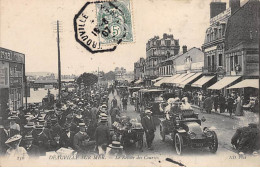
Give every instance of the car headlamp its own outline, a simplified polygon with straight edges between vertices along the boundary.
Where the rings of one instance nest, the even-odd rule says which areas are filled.
[[[212,137],[213,135],[211,131],[207,131],[206,134],[207,137]]]
[[[193,132],[188,132],[190,139],[195,139],[196,138],[196,134]]]

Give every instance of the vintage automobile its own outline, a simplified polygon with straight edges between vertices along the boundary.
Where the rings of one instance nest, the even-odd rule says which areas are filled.
[[[121,141],[119,142],[126,148],[133,145],[141,151],[142,151],[143,143],[143,139],[144,131],[142,126],[141,123],[138,122],[134,120],[130,120],[130,118],[126,116],[122,116],[118,121],[116,121],[112,124],[113,130],[113,140]]]
[[[171,109],[171,112],[165,115],[165,118],[161,119],[160,128],[160,132],[161,140],[165,142],[165,135],[169,135],[172,140],[177,154],[180,155],[182,154],[184,149],[189,147],[193,148],[197,148],[208,147],[210,151],[210,152],[214,153],[217,151],[218,147],[218,139],[216,134],[215,131],[211,130],[210,129],[206,127],[202,128],[201,126],[201,122],[206,120],[204,117],[201,119],[198,118],[198,114],[196,113],[191,109],[185,110],[181,110],[180,108],[181,102],[177,102]]]
[[[141,119],[145,116],[144,113],[144,112],[146,109],[150,109],[152,111],[152,115],[156,117],[156,118],[163,117],[164,114],[163,111],[160,110],[160,105],[166,103],[166,101],[161,97],[160,97],[165,91],[166,90],[156,89],[142,89],[138,91],[138,92],[139,110],[137,110],[141,113],[140,115]],[[156,121],[156,122],[160,123],[157,121]]]

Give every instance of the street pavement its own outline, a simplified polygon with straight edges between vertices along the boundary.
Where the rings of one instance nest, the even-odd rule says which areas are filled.
[[[234,166],[237,165],[243,164],[243,161],[250,159],[255,159],[255,156],[248,155],[244,158],[239,156],[232,148],[231,143],[231,139],[237,128],[247,124],[251,120],[240,119],[236,119],[221,115],[212,113],[212,114],[201,113],[199,109],[195,108],[194,109],[195,112],[199,113],[199,118],[205,117],[206,121],[202,123],[202,127],[207,127],[214,130],[217,134],[219,146],[218,151],[214,154],[210,153],[208,148],[194,149],[186,149],[183,155],[179,156],[175,151],[175,149],[169,136],[168,135],[163,143],[160,138],[159,126],[157,126],[155,134],[155,138],[153,144],[154,150],[148,150],[145,141],[145,135],[144,138],[144,146],[142,151],[136,150],[132,152],[134,156],[135,155],[141,155],[145,156],[156,157],[150,159],[161,159],[157,162],[155,161],[154,163],[159,166],[161,162],[168,163],[170,161],[160,160],[163,158],[173,158],[178,160],[184,163],[189,166],[195,165],[199,163],[202,166],[209,166],[219,165],[220,162],[224,165],[231,166],[230,161]],[[140,123],[140,114],[134,110],[134,106],[128,103],[128,110],[124,112],[122,110],[120,115],[126,115],[133,119],[137,119]],[[115,93],[118,103],[121,103],[119,96]],[[110,94],[109,97],[109,104],[114,95]],[[233,162],[233,160],[239,160]]]

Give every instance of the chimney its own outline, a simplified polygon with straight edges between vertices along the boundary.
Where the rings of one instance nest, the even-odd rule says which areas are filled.
[[[240,0],[229,0],[229,8],[231,8],[231,14],[232,14],[240,8]]]
[[[222,12],[226,10],[226,3],[224,2],[222,2],[218,0],[213,0],[210,4],[210,18],[212,18],[216,16]]]
[[[187,52],[187,46],[185,44],[183,47],[182,45],[183,53],[183,54]]]

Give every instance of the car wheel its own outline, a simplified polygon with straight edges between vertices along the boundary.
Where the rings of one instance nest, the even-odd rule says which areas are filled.
[[[213,130],[212,132],[213,134],[212,141],[213,139],[211,146],[209,146],[210,152],[215,153],[216,153],[216,152],[218,148],[218,139],[216,134]]]
[[[162,141],[165,141],[165,130],[162,124],[160,124],[160,137]]]
[[[175,140],[174,140],[176,152],[178,155],[181,155],[183,150],[183,141],[182,136],[178,133],[176,133],[175,136]]]

